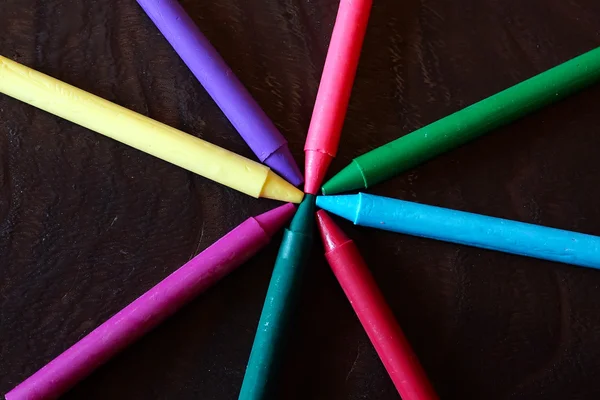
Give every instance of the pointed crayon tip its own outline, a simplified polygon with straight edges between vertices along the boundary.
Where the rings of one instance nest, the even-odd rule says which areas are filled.
[[[298,206],[298,210],[295,215],[291,222],[289,230],[295,232],[304,234],[308,236],[312,236],[313,231],[314,227],[314,215],[316,206],[315,203],[316,197],[310,194],[306,194],[304,199],[300,205]]]
[[[333,158],[331,155],[315,150],[305,150],[305,179],[304,192],[307,193],[316,195],[317,194],[327,172],[329,166]]]
[[[340,246],[345,243],[351,241],[341,229],[334,222],[325,210],[319,210],[316,214],[319,228],[326,252],[329,252]]]
[[[317,196],[316,202],[317,206],[339,216],[351,221],[356,224],[360,207],[360,196],[358,195],[347,195],[325,196]]]
[[[367,186],[366,180],[357,161],[354,160],[324,184],[321,189],[323,195],[332,195],[353,190],[366,188]]]
[[[298,186],[304,182],[303,176],[287,145],[284,144],[264,160],[264,164],[268,165],[271,169],[275,171],[286,180],[295,186]]]
[[[295,205],[291,203],[286,203],[288,204],[283,205],[259,215],[254,217],[254,218],[261,226],[265,231],[268,236],[271,237],[279,231],[293,215],[296,209]]]
[[[300,190],[269,169],[266,179],[260,194],[260,197],[289,202],[300,203],[304,197],[304,193]]]

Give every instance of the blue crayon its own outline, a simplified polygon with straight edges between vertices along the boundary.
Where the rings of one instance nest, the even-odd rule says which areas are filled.
[[[351,221],[357,225],[472,246],[553,261],[593,268],[600,268],[600,237],[542,226],[421,204],[395,199],[360,193],[356,195],[324,196],[317,196],[317,206]]]

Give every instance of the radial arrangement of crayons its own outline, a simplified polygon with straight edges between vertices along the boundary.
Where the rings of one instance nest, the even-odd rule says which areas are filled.
[[[430,380],[382,294],[356,244],[336,224],[330,214],[352,221],[356,225],[585,267],[600,268],[600,237],[401,200],[362,193],[343,193],[363,190],[526,115],[600,81],[600,51],[599,47],[360,156],[324,183],[330,163],[336,156],[373,0],[341,0],[305,142],[305,167],[303,175],[284,138],[176,0],[137,0],[141,12],[145,12],[185,64],[222,110],[257,157],[255,161],[158,122],[6,58],[0,55],[0,92],[255,198],[263,197],[283,201],[283,205],[258,216],[251,217],[195,257],[7,393],[6,400],[56,399],[107,361],[258,252],[283,228],[284,232],[252,348],[248,350],[248,362],[238,398],[246,400],[267,398],[277,376],[279,362],[285,355],[285,339],[301,285],[303,271],[315,240],[320,237],[324,246],[324,255],[396,388],[403,400],[437,399],[434,381]]]

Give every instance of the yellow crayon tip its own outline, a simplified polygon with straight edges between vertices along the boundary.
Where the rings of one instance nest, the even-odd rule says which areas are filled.
[[[273,171],[269,170],[267,177],[260,193],[260,197],[278,200],[285,202],[300,203],[304,197],[304,193],[300,190],[292,185],[276,174]]]

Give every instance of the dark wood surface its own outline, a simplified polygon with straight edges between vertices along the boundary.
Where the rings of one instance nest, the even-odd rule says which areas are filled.
[[[0,94],[0,393],[6,392],[247,217],[265,211],[278,203],[253,199]],[[349,226],[341,222],[358,244],[432,381],[443,399],[597,399],[600,394],[600,272],[593,270]],[[596,0],[376,0],[339,152],[330,172],[337,172],[355,156],[600,45],[600,3]],[[0,0],[0,54],[244,155],[253,155],[134,0]],[[372,193],[600,235],[599,85],[375,187]],[[236,399],[279,242],[278,236],[267,249],[73,389],[66,399]],[[303,163],[302,149],[337,7],[337,0],[185,0],[184,6],[288,139],[298,161]],[[321,244],[315,246],[277,390],[277,399],[398,399],[398,395],[322,256]]]

